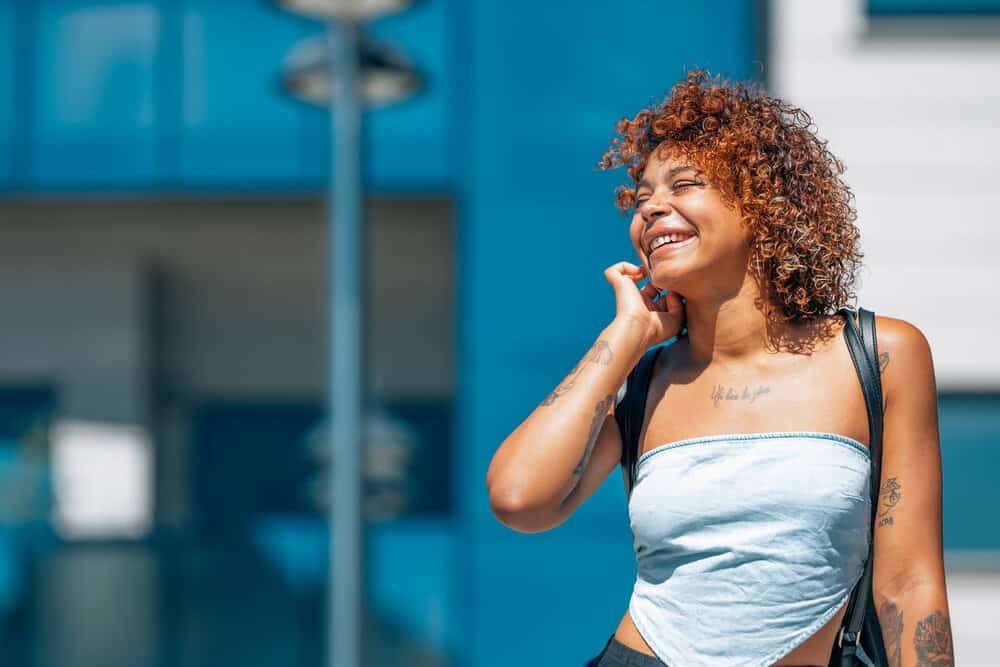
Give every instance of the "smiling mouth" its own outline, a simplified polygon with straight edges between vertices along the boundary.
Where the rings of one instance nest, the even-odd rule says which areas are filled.
[[[693,234],[689,235],[685,234],[668,234],[654,239],[647,257],[651,260],[657,257],[668,254],[673,251],[686,247],[694,243],[698,236]]]

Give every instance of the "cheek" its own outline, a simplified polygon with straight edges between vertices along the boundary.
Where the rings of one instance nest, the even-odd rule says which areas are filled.
[[[641,255],[640,238],[643,228],[642,221],[634,218],[631,223],[629,229],[629,237],[634,249]]]

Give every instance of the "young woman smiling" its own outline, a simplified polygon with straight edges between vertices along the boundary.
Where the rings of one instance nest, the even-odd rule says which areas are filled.
[[[628,232],[640,263],[617,262],[603,273],[615,291],[616,313],[575,368],[498,447],[485,478],[493,513],[505,526],[526,533],[549,530],[566,520],[623,460],[623,439],[613,414],[628,375],[648,349],[678,337],[656,353],[638,445],[638,477],[627,502],[640,572],[626,612],[594,664],[685,667],[693,665],[828,665],[852,588],[860,578],[870,539],[869,428],[864,397],[841,330],[862,257],[851,192],[841,178],[843,167],[816,135],[809,115],[753,86],[725,81],[694,69],[660,103],[621,121],[602,167],[626,166],[632,184],[617,191],[618,206],[632,214]],[[883,402],[884,435],[872,588],[889,665],[952,665],[953,661],[942,552],[941,473],[935,380],[928,341],[913,324],[881,315],[876,319]]]

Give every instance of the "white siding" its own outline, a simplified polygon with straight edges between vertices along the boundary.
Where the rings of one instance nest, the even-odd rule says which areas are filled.
[[[996,259],[1000,238],[1000,124],[1000,31],[982,30],[983,18],[975,25],[924,17],[909,24],[897,19],[891,24],[868,21],[863,0],[770,0],[771,61],[769,71],[772,92],[809,112],[831,149],[847,166],[846,178],[855,193],[867,269],[861,275],[858,303],[879,313],[908,320],[922,329],[931,342],[940,389],[1000,388],[1000,346],[995,344],[1000,326],[1000,300],[996,295],[1000,274]]]

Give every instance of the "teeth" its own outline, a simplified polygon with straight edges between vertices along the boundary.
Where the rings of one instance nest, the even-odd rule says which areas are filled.
[[[685,238],[681,234],[674,233],[670,234],[665,234],[654,239],[650,247],[652,251],[659,247],[668,243],[672,243],[676,242],[682,238]]]

